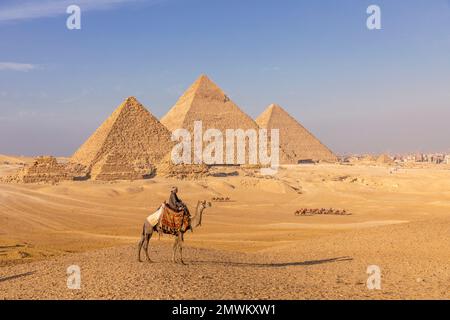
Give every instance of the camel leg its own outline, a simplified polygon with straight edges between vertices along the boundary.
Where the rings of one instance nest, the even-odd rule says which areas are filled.
[[[144,233],[141,237],[141,239],[138,245],[138,262],[142,262],[140,256],[142,247],[144,243],[145,237]]]
[[[179,238],[177,237],[176,236],[175,241],[173,246],[173,250],[172,261],[174,263],[176,263],[176,253],[178,246]]]
[[[138,245],[138,262],[141,262],[141,253],[142,247],[144,243],[145,239],[145,224],[144,224],[142,232],[141,239]]]
[[[183,238],[182,240],[183,235],[184,234],[180,234],[179,237],[181,240],[181,242],[179,239],[179,244],[180,260],[183,265],[187,264],[183,261],[182,253],[183,247],[182,248]]]
[[[149,242],[153,234],[153,229],[151,232],[146,234],[145,237],[144,249],[145,251],[147,261],[152,262],[149,256]]]

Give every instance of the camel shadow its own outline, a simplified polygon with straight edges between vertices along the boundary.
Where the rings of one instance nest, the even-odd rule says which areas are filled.
[[[15,244],[17,245],[12,245],[0,246],[0,249],[7,249],[18,248],[25,247],[25,245],[19,244]]]
[[[32,272],[28,272],[20,274],[9,276],[1,278],[0,279],[0,283],[3,282],[20,278],[32,275],[33,274],[37,272],[35,271],[30,271]]]
[[[256,267],[262,267],[277,268],[294,266],[309,266],[330,263],[349,261],[353,261],[353,258],[346,256],[340,257],[325,259],[315,260],[310,260],[298,262],[269,263],[256,263],[238,262],[216,261],[191,261],[190,264],[212,264],[230,266]]]

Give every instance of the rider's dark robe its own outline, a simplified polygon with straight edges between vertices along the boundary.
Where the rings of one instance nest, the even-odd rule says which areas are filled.
[[[171,193],[168,204],[171,209],[177,211],[181,211],[184,206],[183,202],[180,200],[175,192],[171,192]]]

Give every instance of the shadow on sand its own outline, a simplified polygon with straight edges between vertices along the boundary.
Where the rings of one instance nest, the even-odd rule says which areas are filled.
[[[20,274],[9,276],[1,278],[0,279],[0,283],[3,282],[16,279],[18,278],[25,277],[31,275],[35,273],[35,271],[31,271],[33,272],[28,272]]]
[[[18,248],[25,247],[25,245],[19,244],[15,244],[17,245],[12,245],[0,246],[0,249],[7,249]]]
[[[210,261],[190,261],[189,264],[218,264],[227,266],[260,267],[266,267],[273,268],[295,266],[306,266],[338,262],[348,261],[352,261],[354,259],[345,255],[344,257],[328,258],[330,259],[313,260],[297,262],[272,263],[250,263],[244,262]]]

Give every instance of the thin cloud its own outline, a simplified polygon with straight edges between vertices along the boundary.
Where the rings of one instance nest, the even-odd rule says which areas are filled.
[[[18,0],[14,1],[10,1],[6,4],[0,5],[0,22],[24,20],[40,18],[54,17],[66,14],[67,7],[71,5],[76,5],[80,6],[81,10],[84,11],[103,10],[112,8],[123,3],[142,2],[148,2],[155,3],[160,1],[132,0],[46,0],[42,1],[30,0]]]
[[[20,121],[24,121],[36,119],[42,119],[40,120],[48,119],[52,119],[56,117],[56,114],[52,112],[39,112],[35,110],[20,110],[15,113],[7,115],[0,116],[0,121],[9,122]]]
[[[37,67],[36,65],[23,63],[7,62],[0,62],[0,71],[10,71],[27,72],[36,69]]]

